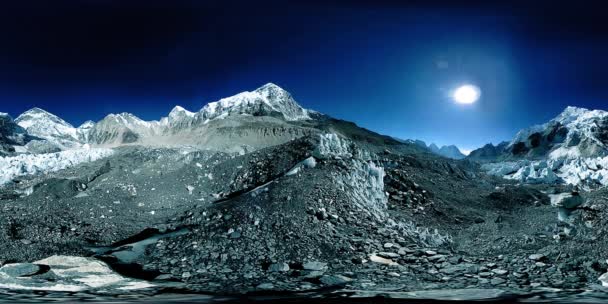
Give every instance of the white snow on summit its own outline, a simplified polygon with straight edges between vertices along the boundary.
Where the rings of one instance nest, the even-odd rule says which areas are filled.
[[[223,117],[230,114],[255,114],[259,113],[270,114],[266,112],[276,112],[283,115],[286,120],[291,121],[311,119],[307,111],[297,104],[290,94],[275,84],[269,83],[251,92],[247,91],[233,96],[221,99],[218,101],[209,103],[203,107],[199,113],[203,119],[208,120]]]
[[[232,115],[255,116],[274,116],[289,121],[306,120],[311,119],[309,113],[315,113],[301,107],[287,91],[272,83],[269,83],[253,91],[248,91],[207,104],[199,112],[191,112],[180,106],[175,106],[168,115],[159,120],[145,121],[130,113],[110,114],[97,123],[89,121],[76,128],[62,119],[44,110],[36,108],[27,111],[19,116],[15,121],[19,126],[24,127],[28,134],[43,140],[35,140],[32,145],[35,149],[27,149],[31,152],[37,153],[41,151],[62,150],[80,147],[85,144],[119,144],[140,142],[158,136],[164,136],[183,135],[193,131],[216,119],[226,119]]]
[[[551,147],[550,158],[554,159],[567,158],[574,158],[584,156],[596,156],[600,150],[604,150],[602,155],[608,155],[608,146],[597,137],[597,133],[602,127],[607,128],[608,126],[602,126],[602,121],[605,125],[608,121],[608,112],[601,110],[590,110],[583,108],[569,106],[559,115],[545,124],[537,125],[519,131],[510,144],[510,147],[520,142],[526,142],[530,135],[549,131],[553,128],[559,126],[567,130],[566,138],[561,142],[557,142]],[[585,142],[584,148],[581,148],[580,142]]]
[[[175,106],[169,114],[169,118],[174,117],[176,118],[184,116],[190,117],[194,117],[196,113],[192,112],[191,112],[182,107],[178,105],[179,106]]]
[[[63,147],[75,147],[79,146],[79,137],[77,129],[62,119],[53,114],[39,108],[34,108],[23,113],[15,119],[16,123],[27,131],[29,135],[35,136],[49,141]]]

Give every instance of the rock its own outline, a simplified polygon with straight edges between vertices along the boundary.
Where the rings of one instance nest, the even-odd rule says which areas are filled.
[[[585,200],[583,198],[578,192],[574,192],[570,193],[563,193],[554,195],[550,195],[551,200],[551,204],[556,207],[561,207],[569,209],[575,208],[583,204]]]
[[[271,264],[268,269],[268,271],[273,272],[286,272],[290,270],[290,268],[288,264],[286,263],[274,263],[276,264]]]
[[[448,258],[448,262],[450,262],[452,264],[458,264],[462,262],[462,257],[460,256],[456,256]]]
[[[191,277],[191,273],[189,272],[186,272],[182,273],[182,278],[185,279],[189,278]]]
[[[483,278],[484,277],[488,277],[492,276],[492,273],[490,272],[481,272],[480,271],[479,276]]]
[[[476,273],[478,268],[477,266],[478,265],[465,263],[466,264],[450,265],[442,269],[439,271],[445,274],[454,274],[463,272],[468,273]]]
[[[194,191],[195,187],[190,185],[187,185],[186,188],[190,195],[192,195],[193,191]]]
[[[322,209],[317,212],[316,211],[316,216],[318,220],[324,220],[328,219],[328,215],[325,209]]]
[[[397,265],[399,264],[390,259],[383,258],[379,256],[375,255],[370,255],[370,259],[372,262],[387,265]]]
[[[506,280],[502,278],[494,278],[490,280],[490,284],[494,285],[498,285],[502,284],[506,282]]]
[[[31,276],[39,272],[42,268],[38,265],[29,263],[17,263],[13,264],[8,264],[0,268],[0,272],[1,272],[11,277],[18,277]]]
[[[263,283],[258,285],[257,284],[256,289],[266,290],[269,290],[274,289],[274,285],[271,283]]]
[[[154,279],[157,280],[171,280],[175,279],[173,275],[171,274],[162,274],[158,276]]]
[[[303,274],[303,278],[308,279],[315,279],[319,278],[324,275],[325,272],[323,271],[305,271],[301,274]]]
[[[304,270],[317,271],[327,270],[327,263],[320,262],[315,261],[311,261],[304,263],[303,266],[302,266]]]
[[[428,250],[424,252],[426,253],[425,254],[429,256],[433,256],[438,254],[437,253],[436,251]]]
[[[398,273],[394,272],[390,272],[386,274],[389,276],[396,277],[400,277],[400,275]]]
[[[513,275],[514,276],[517,278],[523,278],[529,276],[526,273],[514,272]]]
[[[353,280],[349,278],[341,275],[325,275],[320,278],[320,282],[328,286],[341,286],[346,284],[352,281]]]
[[[541,254],[531,254],[528,258],[531,260],[536,261],[540,261],[546,258],[545,255]]]
[[[351,259],[352,263],[355,264],[360,265],[358,264],[363,264],[363,262],[364,262],[362,258],[358,257],[355,257]]]
[[[444,261],[446,260],[446,256],[444,255],[438,255],[440,254],[428,257],[428,260],[435,263],[439,263]]]
[[[241,237],[241,233],[239,231],[235,231],[231,233],[230,236],[231,239],[237,239]]]
[[[400,257],[400,254],[396,253],[388,252],[379,252],[377,255],[381,257],[390,259],[392,258],[396,258]]]
[[[509,273],[509,271],[504,269],[493,269],[492,272],[495,273],[495,274],[500,276],[505,275]]]
[[[387,248],[391,248],[395,246],[393,243],[385,243],[383,246],[383,247],[389,249]]]

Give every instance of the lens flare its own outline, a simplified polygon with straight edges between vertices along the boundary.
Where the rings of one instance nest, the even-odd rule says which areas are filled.
[[[472,104],[476,102],[479,98],[481,94],[480,89],[473,85],[463,85],[455,90],[453,94],[453,98],[457,103],[464,104]]]

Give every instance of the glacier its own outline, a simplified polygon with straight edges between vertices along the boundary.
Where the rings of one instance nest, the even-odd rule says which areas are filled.
[[[96,148],[92,149],[85,146],[85,148],[68,150],[54,153],[38,154],[22,154],[14,156],[4,157],[0,157],[0,168],[3,168],[0,172],[0,186],[7,184],[16,177],[38,174],[44,174],[61,170],[77,165],[81,163],[94,161],[111,155],[115,152],[111,149],[103,148]]]

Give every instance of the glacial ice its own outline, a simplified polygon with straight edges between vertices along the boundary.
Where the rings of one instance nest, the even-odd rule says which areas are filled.
[[[575,157],[573,158],[560,158],[536,161],[529,161],[525,160],[514,162],[506,162],[485,164],[481,167],[490,175],[501,176],[505,178],[519,181],[523,183],[557,183],[561,182],[572,185],[593,186],[604,186],[608,185],[608,157],[586,158]]]
[[[31,290],[61,291],[74,292],[102,288],[131,289],[142,289],[155,286],[147,282],[124,277],[112,271],[109,266],[102,262],[91,258],[68,256],[52,256],[48,258],[34,262],[34,264],[41,265],[46,265],[50,267],[49,272],[56,277],[56,280],[37,279],[36,277],[15,277],[3,272],[0,267],[0,288]],[[3,267],[9,267],[16,264],[9,264]]]
[[[43,174],[60,170],[82,163],[94,161],[108,156],[113,154],[113,150],[104,148],[94,149],[88,149],[77,149],[45,154],[21,154],[16,156],[4,157],[0,157],[0,186],[6,184],[16,177],[37,174]]]
[[[348,158],[353,157],[353,147],[351,142],[333,133],[326,134],[320,134],[320,141],[318,146],[314,152],[314,156],[320,159],[331,158]]]

